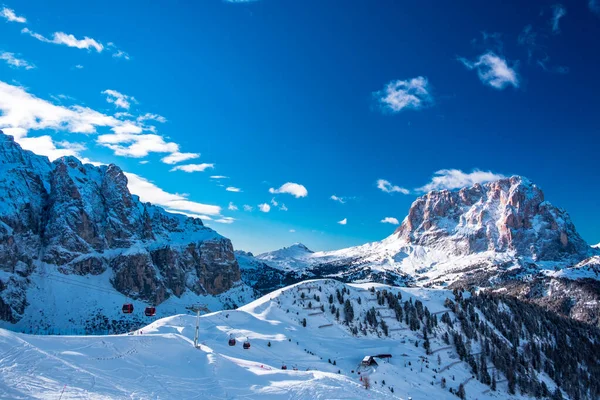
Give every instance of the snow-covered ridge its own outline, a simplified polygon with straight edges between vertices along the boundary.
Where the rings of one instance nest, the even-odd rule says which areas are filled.
[[[508,387],[504,373],[494,372],[496,391],[479,381],[466,361],[461,361],[454,346],[444,341],[451,322],[454,331],[461,332],[461,326],[445,299],[455,299],[451,291],[358,284],[347,285],[331,280],[312,280],[282,288],[238,309],[207,314],[200,318],[199,349],[193,347],[196,318],[190,315],[180,315],[159,319],[127,335],[91,336],[31,336],[0,330],[0,367],[4,372],[0,377],[0,397],[51,397],[64,390],[63,399],[84,398],[114,399],[132,396],[136,398],[185,398],[312,399],[344,398],[405,399],[456,399],[449,389],[457,390],[462,383],[469,396],[484,400],[508,397]],[[389,299],[400,299],[407,316],[398,320],[389,305]],[[424,329],[409,329],[408,319],[424,327],[433,323],[428,329],[429,355],[424,346]],[[364,357],[390,354],[391,358],[376,358],[372,365],[360,365]],[[551,391],[557,386],[544,372],[538,376]],[[469,351],[479,355],[481,344],[471,341]],[[509,397],[519,400],[530,399],[527,395],[516,394]],[[353,317],[346,316],[346,303],[351,305]],[[440,321],[445,312],[449,315],[448,323]],[[371,388],[365,391],[364,384],[367,377]],[[251,344],[248,350],[241,346],[246,340]],[[490,323],[479,313],[482,323]],[[375,317],[378,324],[367,323]],[[381,301],[384,292],[387,300]]]

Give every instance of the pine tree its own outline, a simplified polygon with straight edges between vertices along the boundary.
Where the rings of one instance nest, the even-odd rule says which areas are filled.
[[[466,394],[465,389],[463,384],[461,383],[459,386],[457,393],[457,395],[459,398],[464,400],[466,398]]]
[[[347,300],[346,298],[344,305],[344,314],[345,322],[348,323],[354,320],[354,310],[352,305],[348,298]]]

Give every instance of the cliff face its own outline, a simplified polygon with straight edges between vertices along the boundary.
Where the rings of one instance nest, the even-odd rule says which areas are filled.
[[[73,157],[60,158],[51,163],[45,158],[24,150],[9,136],[0,133],[0,319],[13,322],[18,320],[27,306],[27,290],[31,277],[47,274],[95,276],[110,272],[110,282],[114,289],[130,298],[157,305],[171,296],[181,296],[187,291],[200,295],[218,295],[230,289],[240,278],[240,270],[230,241],[203,225],[201,220],[167,212],[149,203],[143,203],[128,191],[126,177],[121,169],[115,165],[101,166],[85,165]]]
[[[412,205],[406,218],[396,232],[398,236],[413,244],[445,249],[455,254],[469,254],[485,251],[495,251],[499,252],[514,251],[517,256],[530,258],[535,261],[574,259],[581,259],[589,254],[590,248],[577,232],[567,213],[544,200],[544,194],[536,185],[519,176],[509,178],[461,189],[460,191],[433,191],[417,199]]]

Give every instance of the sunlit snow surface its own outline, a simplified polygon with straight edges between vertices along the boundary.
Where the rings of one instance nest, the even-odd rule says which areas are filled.
[[[371,398],[456,399],[438,383],[443,375],[448,382],[448,387],[455,387],[471,378],[468,366],[460,362],[453,350],[438,339],[431,339],[432,350],[440,350],[429,357],[429,367],[420,361],[426,355],[422,346],[414,346],[420,333],[407,330],[404,323],[389,318],[390,338],[373,333],[356,337],[328,311],[328,296],[345,285],[339,282],[319,280],[304,282],[276,291],[234,311],[222,311],[202,316],[200,320],[200,350],[192,346],[196,318],[190,315],[178,315],[160,319],[129,335],[95,336],[39,336],[19,334],[0,329],[0,399],[59,398],[63,390],[62,399],[345,399]],[[452,294],[442,290],[391,288],[376,284],[379,290],[385,289],[402,292],[403,300],[419,298],[432,313],[445,310],[443,301]],[[351,291],[345,296],[352,299],[357,320],[362,320],[367,310],[377,304],[366,283],[345,286]],[[499,391],[494,394],[476,380],[470,380],[466,386],[467,393],[479,399],[506,398],[505,383],[498,383]],[[358,376],[357,367],[364,356],[389,352],[393,357],[388,364],[380,360],[379,366],[367,368]],[[360,376],[370,376],[372,387],[368,392],[361,385]],[[248,338],[252,347],[245,351],[241,345]],[[227,345],[230,335],[238,340],[235,346]],[[319,311],[319,304],[325,304],[325,313],[312,315]],[[451,366],[442,373],[435,373],[432,369]],[[381,309],[380,313],[384,317],[390,311]],[[308,319],[306,328],[301,323],[303,318]]]

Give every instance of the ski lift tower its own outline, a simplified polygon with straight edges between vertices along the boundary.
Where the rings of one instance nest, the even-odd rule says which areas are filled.
[[[199,321],[200,313],[201,311],[206,312],[210,312],[210,311],[205,304],[196,304],[186,308],[196,313],[197,318],[196,323],[194,341],[194,347],[198,348],[199,330]]]

